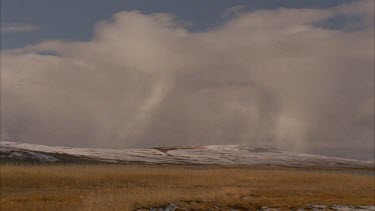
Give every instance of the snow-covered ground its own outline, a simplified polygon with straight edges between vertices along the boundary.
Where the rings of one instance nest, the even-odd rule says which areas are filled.
[[[223,165],[237,165],[260,166],[270,165],[275,166],[317,167],[340,168],[374,168],[374,162],[370,162],[316,155],[298,153],[283,151],[268,147],[254,147],[235,145],[216,145],[189,147],[158,148],[150,149],[108,149],[86,148],[75,148],[55,146],[49,146],[23,143],[2,141],[0,150],[1,158],[20,158],[27,156],[43,162],[59,162],[59,155],[70,156],[98,161],[108,162],[133,163],[137,162],[149,164],[200,164]]]

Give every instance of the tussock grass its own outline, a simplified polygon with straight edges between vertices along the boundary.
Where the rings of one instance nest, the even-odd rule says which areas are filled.
[[[206,167],[195,168],[172,166],[134,166],[88,165],[50,165],[46,166],[8,165],[1,165],[1,210],[133,210],[137,208],[146,208],[162,206],[171,202],[197,210],[206,210],[215,206],[225,209],[232,208],[247,210],[254,210],[262,206],[277,207],[284,209],[289,209],[295,207],[303,207],[307,204],[350,204],[357,205],[362,204],[375,205],[375,184],[374,175],[365,175],[297,170]]]

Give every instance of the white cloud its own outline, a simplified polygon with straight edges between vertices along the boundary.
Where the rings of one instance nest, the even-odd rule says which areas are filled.
[[[354,31],[321,28],[315,24],[343,13],[369,17],[374,10],[360,10],[357,4],[327,9],[283,9],[242,13],[221,26],[205,32],[190,32],[169,14],[144,14],[137,12],[123,12],[115,14],[112,21],[103,21],[96,25],[94,39],[84,42],[46,41],[35,46],[1,52],[2,90],[1,124],[2,135],[14,140],[50,144],[107,147],[138,147],[168,145],[235,144],[269,144],[302,151],[322,151],[327,148],[351,148],[365,155],[372,155],[374,132],[374,118],[370,108],[374,100],[374,48],[374,24],[367,21],[366,26]],[[44,52],[54,52],[47,56]]]

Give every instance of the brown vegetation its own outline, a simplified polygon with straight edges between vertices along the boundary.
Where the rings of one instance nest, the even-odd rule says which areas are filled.
[[[277,207],[284,209],[290,209],[294,207],[303,207],[307,204],[362,204],[375,205],[374,180],[374,175],[363,175],[338,172],[267,169],[207,167],[149,166],[121,166],[99,165],[55,165],[49,166],[1,165],[1,210],[133,210],[137,208],[146,208],[162,206],[171,202],[197,210],[205,210],[216,206],[226,210],[233,208],[240,210],[253,210],[262,206]]]

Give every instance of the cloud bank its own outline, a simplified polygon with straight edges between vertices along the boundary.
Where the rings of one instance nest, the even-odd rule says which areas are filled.
[[[270,145],[291,150],[329,154],[335,151],[348,151],[344,156],[369,159],[373,156],[374,134],[374,1],[359,1],[354,3],[326,9],[292,9],[260,10],[248,13],[240,11],[231,19],[219,26],[203,32],[189,32],[181,22],[168,14],[145,14],[136,11],[116,13],[111,20],[102,21],[95,26],[93,39],[84,42],[48,41],[26,47],[1,52],[1,135],[3,139],[55,145],[101,147],[145,147],[171,145],[234,144],[259,145]],[[344,25],[338,29],[324,27],[331,19],[346,16]]]

